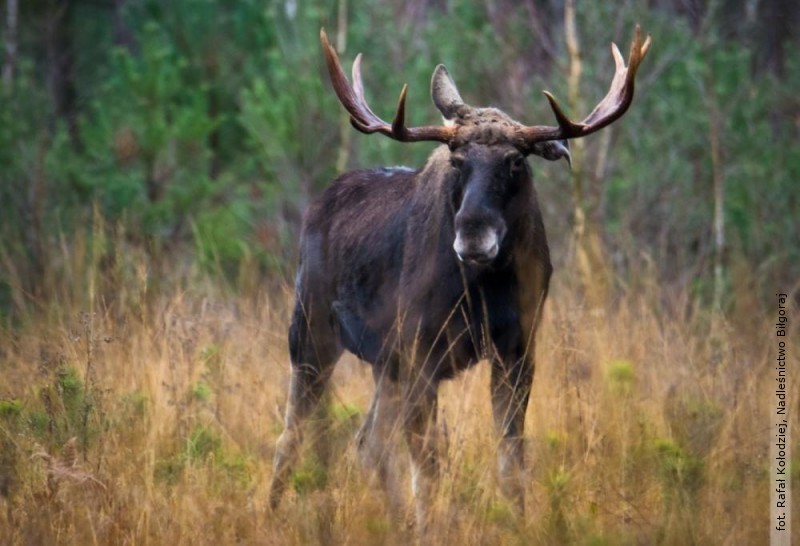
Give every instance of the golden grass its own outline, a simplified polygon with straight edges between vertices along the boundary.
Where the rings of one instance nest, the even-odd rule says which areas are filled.
[[[3,328],[0,341],[0,544],[167,544],[171,546],[213,544],[408,544],[410,533],[391,524],[380,493],[361,472],[352,440],[373,389],[367,368],[348,356],[336,370],[327,416],[314,428],[324,430],[322,455],[307,457],[275,515],[265,509],[274,442],[280,432],[288,369],[286,333],[291,295],[286,288],[233,297],[203,281],[175,283],[192,286],[154,293],[142,268],[104,278],[96,269],[66,276],[56,301],[37,301],[20,324]],[[483,365],[442,386],[440,418],[446,452],[436,503],[438,518],[431,531],[433,544],[759,544],[767,540],[769,491],[767,453],[773,382],[771,352],[775,341],[767,307],[739,312],[710,332],[709,313],[692,307],[686,294],[670,295],[650,278],[623,292],[604,312],[588,311],[568,285],[567,273],[560,273],[548,302],[537,350],[537,370],[527,422],[528,512],[524,521],[516,521],[495,486],[494,440],[488,393],[488,367]],[[800,392],[800,374],[794,360],[790,392]],[[800,434],[795,433],[794,454],[800,453]],[[791,354],[798,355],[797,335],[793,336]]]

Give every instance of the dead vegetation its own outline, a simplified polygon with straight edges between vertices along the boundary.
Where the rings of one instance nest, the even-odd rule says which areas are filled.
[[[0,542],[4,544],[407,544],[410,532],[391,523],[380,492],[361,471],[352,440],[373,389],[367,368],[348,356],[338,366],[326,412],[319,416],[303,465],[293,474],[288,495],[278,512],[269,514],[266,504],[274,442],[280,431],[288,368],[286,337],[288,290],[232,295],[199,280],[182,281],[163,295],[148,294],[146,275],[131,276],[132,284],[93,297],[77,290],[64,300],[31,305],[27,317],[0,330]],[[688,294],[669,294],[651,277],[620,290],[609,309],[590,311],[569,284],[569,273],[557,276],[542,328],[526,438],[528,515],[518,522],[497,490],[487,367],[482,365],[444,386],[440,411],[446,455],[436,502],[435,543],[449,544],[741,544],[762,542],[768,518],[767,428],[770,424],[772,331],[767,308],[731,313],[713,337],[709,312],[691,304]],[[800,392],[800,374],[793,375],[790,392]],[[104,286],[101,273],[85,274]]]

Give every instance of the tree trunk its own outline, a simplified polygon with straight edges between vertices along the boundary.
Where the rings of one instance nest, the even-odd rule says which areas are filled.
[[[134,49],[135,43],[133,35],[124,18],[124,11],[127,0],[114,0],[114,21],[113,26],[114,44],[119,47],[123,47],[131,53]]]
[[[208,96],[208,105],[207,110],[209,118],[213,125],[207,140],[208,148],[211,155],[209,166],[209,178],[213,180],[218,178],[221,168],[220,148],[221,142],[221,135],[219,119],[221,109],[219,83],[220,61],[218,55],[212,48],[206,51],[207,58],[206,67],[207,81],[209,85]]]
[[[48,24],[45,36],[48,66],[48,84],[53,103],[56,118],[66,122],[72,146],[77,152],[82,149],[76,113],[77,95],[76,81],[74,69],[74,49],[72,28],[75,0],[51,1],[48,17]]]
[[[779,0],[763,0],[758,3],[756,22],[756,51],[754,68],[756,72],[772,71],[778,78],[783,78],[785,72],[786,58],[786,43],[796,31],[797,25],[800,21],[800,6],[795,2],[787,2]]]
[[[349,120],[349,116],[343,110],[340,116],[340,125],[339,129],[340,137],[340,144],[339,151],[336,162],[336,169],[337,173],[342,173],[346,171],[349,160],[352,140],[352,128]],[[346,51],[346,39],[348,23],[348,0],[339,0],[338,7],[338,19],[336,41],[336,46],[340,55]],[[307,194],[304,198],[310,198]]]
[[[573,260],[578,273],[582,292],[588,308],[600,310],[606,307],[610,294],[610,272],[601,235],[600,227],[594,214],[587,206],[587,198],[585,190],[584,154],[585,148],[581,138],[570,141],[572,161],[573,233],[572,238]],[[568,97],[569,108],[573,112],[585,111],[580,96],[580,84],[582,73],[582,61],[575,23],[575,13],[573,0],[567,0],[565,7],[565,36],[569,58]]]
[[[27,197],[25,206],[24,217],[27,225],[23,228],[25,247],[28,254],[30,266],[28,281],[28,288],[33,295],[42,296],[45,292],[47,285],[47,265],[49,261],[47,257],[46,237],[43,223],[47,189],[45,170],[45,158],[49,143],[47,134],[43,134],[37,148],[35,167],[27,191]]]
[[[6,5],[6,27],[5,50],[5,56],[2,74],[3,83],[7,90],[11,90],[13,86],[17,58],[18,42],[18,11],[19,9],[18,0],[7,0]]]
[[[724,170],[720,138],[721,131],[720,126],[722,122],[715,94],[713,77],[710,77],[707,86],[707,100],[709,108],[709,134],[710,156],[712,168],[712,178],[714,207],[713,220],[714,275],[712,309],[716,318],[722,311],[722,299],[724,291],[724,265],[725,243],[725,217],[724,212],[725,190]]]

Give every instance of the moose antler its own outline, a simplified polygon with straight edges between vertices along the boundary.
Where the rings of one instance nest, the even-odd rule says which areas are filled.
[[[649,50],[651,39],[649,34],[643,43],[640,26],[637,24],[629,56],[627,68],[616,44],[611,43],[611,49],[616,69],[610,88],[606,96],[582,122],[576,123],[570,120],[563,111],[553,95],[546,91],[544,93],[550,103],[558,123],[558,127],[550,126],[526,126],[521,129],[521,135],[529,146],[543,141],[569,139],[582,137],[592,133],[612,123],[624,114],[632,102],[634,91],[634,82],[637,69]]]
[[[426,126],[409,128],[405,126],[405,103],[408,85],[404,85],[400,94],[395,115],[391,124],[378,117],[370,108],[365,100],[360,68],[361,54],[357,55],[354,61],[352,71],[353,86],[351,86],[341,66],[337,53],[329,42],[323,27],[320,31],[320,37],[331,81],[337,96],[351,117],[351,124],[359,131],[368,134],[378,132],[396,140],[404,142],[427,141],[449,142],[455,135],[455,128],[446,126]]]

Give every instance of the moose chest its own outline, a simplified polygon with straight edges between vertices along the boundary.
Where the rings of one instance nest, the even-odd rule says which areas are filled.
[[[450,283],[442,283],[430,292],[425,310],[421,311],[423,318],[418,324],[423,325],[412,334],[417,337],[425,363],[436,379],[447,379],[485,359],[500,355],[520,353],[524,348],[522,320],[525,314],[520,295],[520,280],[512,264],[500,270],[487,270],[471,278],[461,275]]]

